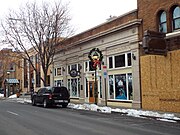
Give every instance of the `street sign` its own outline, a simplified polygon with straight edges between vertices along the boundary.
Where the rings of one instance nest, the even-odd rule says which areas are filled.
[[[107,78],[107,66],[105,65],[103,65],[103,74],[104,78]]]

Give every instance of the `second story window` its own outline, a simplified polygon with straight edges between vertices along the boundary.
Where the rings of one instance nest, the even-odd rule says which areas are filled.
[[[165,11],[161,11],[159,17],[159,32],[167,33],[167,25],[166,12]]]
[[[109,69],[118,68],[127,67],[131,67],[132,65],[132,58],[131,60],[132,54],[130,52],[129,53],[119,54],[121,55],[109,56],[108,59],[108,67]]]
[[[178,6],[174,8],[173,13],[173,30],[180,29],[180,7]]]

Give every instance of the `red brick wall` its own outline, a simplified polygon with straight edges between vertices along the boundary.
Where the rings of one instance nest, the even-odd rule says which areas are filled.
[[[171,7],[174,5],[180,5],[180,0],[137,0],[138,14],[138,18],[144,19],[143,20],[143,25],[140,29],[140,39],[142,39],[143,32],[146,30],[158,31],[157,18],[156,18],[158,11],[163,10],[165,10],[167,13],[167,20],[170,20],[170,15]],[[167,21],[168,28],[168,32],[172,31],[171,30],[171,22],[169,21]]]

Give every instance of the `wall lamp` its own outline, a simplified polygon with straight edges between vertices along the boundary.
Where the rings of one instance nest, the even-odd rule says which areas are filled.
[[[136,57],[134,53],[132,53],[132,56],[133,60],[136,60]]]

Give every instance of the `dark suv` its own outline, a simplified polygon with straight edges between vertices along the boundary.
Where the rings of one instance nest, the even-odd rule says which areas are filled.
[[[62,107],[67,107],[67,106],[70,101],[70,96],[69,92],[66,87],[65,87],[61,86],[63,87],[49,87],[41,88],[36,92],[31,95],[32,105],[42,104],[44,106],[42,107],[47,107],[55,105],[62,105]]]

